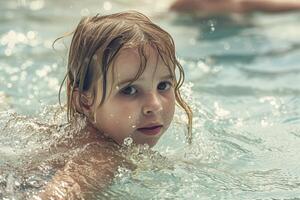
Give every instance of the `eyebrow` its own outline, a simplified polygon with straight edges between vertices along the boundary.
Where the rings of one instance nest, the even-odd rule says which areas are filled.
[[[126,79],[122,81],[121,81],[116,85],[120,86],[125,85],[129,85],[129,83],[131,83],[135,81],[137,81],[131,78],[130,79]],[[165,76],[160,77],[160,79],[165,80],[170,80],[168,79],[174,80],[175,78],[175,76],[170,74]],[[139,80],[144,80],[142,79],[136,79]]]

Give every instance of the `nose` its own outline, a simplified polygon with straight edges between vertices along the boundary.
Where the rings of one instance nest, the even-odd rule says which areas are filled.
[[[149,92],[146,96],[145,100],[144,100],[145,102],[142,109],[143,114],[147,116],[150,115],[156,114],[160,112],[163,109],[161,101],[158,94],[154,92]]]

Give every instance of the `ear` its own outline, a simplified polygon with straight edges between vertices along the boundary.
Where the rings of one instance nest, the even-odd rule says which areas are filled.
[[[91,116],[93,116],[93,99],[92,95],[87,92],[81,93],[79,91],[77,87],[73,92],[72,103],[75,108],[76,111],[83,114],[89,118]]]

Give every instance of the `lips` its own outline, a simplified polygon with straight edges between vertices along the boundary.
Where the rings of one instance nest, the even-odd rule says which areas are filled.
[[[146,135],[156,135],[160,133],[162,129],[163,126],[161,125],[150,125],[148,126],[147,126],[140,128],[137,129],[138,131]]]

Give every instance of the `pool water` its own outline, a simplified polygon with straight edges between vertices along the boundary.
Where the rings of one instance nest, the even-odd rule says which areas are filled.
[[[182,122],[182,112],[178,109],[172,126],[153,150],[142,147],[133,150],[128,156],[137,166],[136,171],[121,167],[117,170],[115,178],[107,190],[95,193],[93,199],[269,199],[300,199],[300,34],[300,13],[275,14],[271,15],[258,13],[245,16],[230,16],[204,18],[188,15],[179,15],[166,12],[168,0],[163,4],[159,1],[143,1],[129,0],[108,1],[90,0],[82,2],[76,1],[11,0],[0,2],[0,146],[0,199],[22,199],[38,192],[42,184],[53,176],[55,169],[45,165],[39,165],[38,169],[32,169],[30,174],[23,174],[22,169],[24,163],[36,166],[44,161],[48,154],[37,154],[41,150],[52,144],[65,133],[59,125],[66,121],[64,113],[58,112],[58,90],[65,71],[68,40],[57,44],[55,52],[51,45],[56,38],[69,31],[76,25],[81,16],[98,13],[105,14],[133,8],[146,13],[173,36],[176,44],[178,56],[186,71],[186,83],[183,89],[183,94],[194,110],[194,137],[193,144],[189,146],[184,141],[185,128]],[[68,156],[56,154],[58,163]]]

